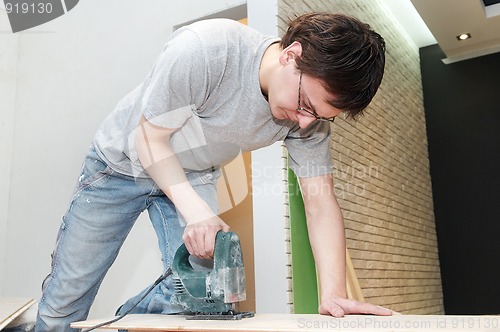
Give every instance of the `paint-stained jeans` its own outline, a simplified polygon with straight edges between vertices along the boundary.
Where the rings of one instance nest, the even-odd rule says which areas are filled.
[[[170,267],[175,251],[182,242],[184,224],[179,218],[176,210],[172,203],[150,179],[138,179],[115,172],[102,161],[92,147],[84,162],[81,175],[69,208],[62,221],[52,258],[52,271],[43,283],[43,293],[40,299],[35,331],[76,331],[68,326],[72,322],[85,320],[104,276],[114,261],[124,241],[140,213],[147,209],[158,239],[158,243],[161,251],[164,269]],[[172,306],[169,302],[172,292],[171,277],[161,283],[134,309],[133,313],[164,313],[179,312],[180,308]],[[221,171],[213,169],[201,172],[192,172],[185,174],[195,190],[209,205],[213,210],[217,212],[216,193],[216,181]],[[121,308],[121,312],[126,311],[141,294],[125,303]]]

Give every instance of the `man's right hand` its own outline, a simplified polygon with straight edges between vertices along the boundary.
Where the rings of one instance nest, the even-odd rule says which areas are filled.
[[[215,215],[211,219],[206,220],[188,224],[185,229],[183,237],[183,241],[190,254],[198,258],[209,259],[213,257],[214,251],[216,234],[220,231],[228,232],[230,228],[224,221]]]

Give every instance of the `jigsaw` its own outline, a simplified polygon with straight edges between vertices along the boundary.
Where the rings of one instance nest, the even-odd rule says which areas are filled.
[[[190,261],[190,255],[185,245],[181,245],[175,254],[172,266],[174,291],[171,301],[180,305],[187,313],[186,319],[215,320],[237,320],[247,317],[253,317],[253,312],[239,312],[239,302],[244,301],[246,297],[245,276],[241,246],[238,236],[233,232],[225,232],[219,231],[216,236],[212,269],[195,269]]]

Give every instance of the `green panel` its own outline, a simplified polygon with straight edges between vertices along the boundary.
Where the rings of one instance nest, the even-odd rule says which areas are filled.
[[[288,169],[288,186],[290,209],[291,244],[292,260],[292,275],[294,302],[294,312],[298,314],[318,314],[318,293],[317,278],[314,259],[308,236],[304,206],[299,184],[297,178],[292,170]]]

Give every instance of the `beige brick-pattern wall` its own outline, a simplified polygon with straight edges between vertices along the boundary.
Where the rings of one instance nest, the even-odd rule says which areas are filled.
[[[315,11],[338,12],[355,16],[369,24],[385,38],[387,44],[385,76],[379,91],[364,115],[356,122],[339,118],[332,126],[332,139],[331,144],[335,170],[335,189],[345,220],[347,244],[365,300],[407,314],[444,314],[433,205],[418,50],[400,29],[382,3],[377,0],[279,0],[278,5],[278,22],[281,36],[285,31],[288,20],[300,14]],[[293,310],[292,296],[290,296],[290,310]]]

